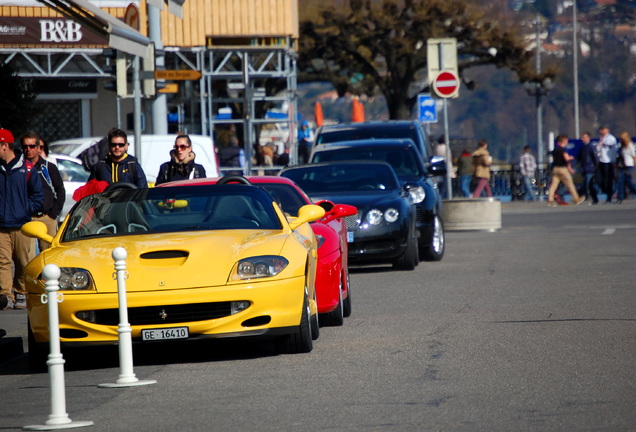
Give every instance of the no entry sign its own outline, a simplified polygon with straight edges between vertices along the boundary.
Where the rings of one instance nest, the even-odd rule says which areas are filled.
[[[437,95],[442,98],[447,98],[454,97],[458,93],[460,81],[457,75],[451,72],[447,71],[441,71],[433,82],[433,87]]]

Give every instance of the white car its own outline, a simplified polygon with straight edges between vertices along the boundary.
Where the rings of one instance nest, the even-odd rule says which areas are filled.
[[[161,164],[170,160],[169,154],[174,145],[176,135],[142,135],[142,154],[139,160],[149,183],[154,183]],[[198,135],[189,135],[196,158],[196,163],[201,164],[205,168],[207,177],[219,177],[217,158],[212,139],[206,136]],[[60,140],[49,143],[49,152],[57,154],[62,154],[74,157],[78,157],[86,149],[105,137],[86,137]],[[129,146],[128,153],[135,156],[134,136],[128,135]]]
[[[72,198],[74,191],[86,183],[90,174],[84,167],[80,159],[66,155],[50,153],[48,159],[56,164],[64,183],[66,197],[62,211],[57,220],[61,223],[75,202]]]

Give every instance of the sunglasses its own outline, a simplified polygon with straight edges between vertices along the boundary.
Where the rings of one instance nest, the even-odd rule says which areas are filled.
[[[190,148],[190,146],[186,145],[175,145],[174,148],[176,150],[180,150],[182,151]]]
[[[31,145],[22,145],[22,148],[25,149],[29,148],[30,149],[34,149],[39,147],[39,145],[35,144]]]
[[[126,143],[111,143],[113,142],[109,143],[110,147],[121,147],[121,148],[125,147]]]

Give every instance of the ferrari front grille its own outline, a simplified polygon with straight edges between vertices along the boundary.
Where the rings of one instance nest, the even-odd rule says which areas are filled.
[[[128,307],[128,314],[129,322],[132,326],[137,325],[174,324],[209,320],[220,318],[231,315],[231,302],[212,302],[210,303],[201,303],[177,305],[169,305],[138,307]],[[96,324],[105,325],[119,325],[119,309],[96,310]]]

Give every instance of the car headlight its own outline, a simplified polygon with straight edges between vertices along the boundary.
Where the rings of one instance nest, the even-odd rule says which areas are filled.
[[[390,208],[385,211],[384,216],[385,220],[390,223],[396,222],[399,217],[399,213],[398,209]]]
[[[60,267],[61,274],[59,280],[59,290],[89,290],[94,289],[93,279],[87,269],[74,268]],[[41,274],[39,279],[44,280]]]
[[[245,280],[270,277],[277,275],[289,264],[288,260],[280,256],[258,256],[243,259],[237,262],[232,271],[230,276],[230,280]]]
[[[383,214],[380,210],[376,209],[372,209],[367,213],[366,218],[367,222],[372,225],[377,225],[381,223]]]
[[[317,244],[317,248],[320,248],[324,242],[325,240],[324,236],[320,235],[316,235]]]
[[[392,223],[398,220],[399,216],[399,211],[394,208],[390,208],[384,211],[384,212],[378,209],[373,209],[368,212],[366,216],[366,221],[371,225],[379,225],[382,221],[383,218],[387,223]]]
[[[409,197],[410,201],[414,204],[417,204],[421,202],[425,199],[426,195],[425,191],[424,190],[421,186],[417,186],[415,187],[411,187],[409,190]]]

